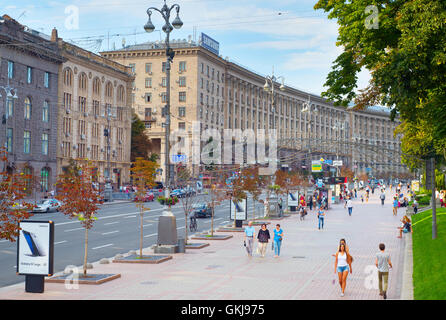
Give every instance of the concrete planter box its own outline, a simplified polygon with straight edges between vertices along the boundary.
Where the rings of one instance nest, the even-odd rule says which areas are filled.
[[[89,274],[85,277],[83,277],[83,274],[79,274],[76,278],[72,273],[66,274],[45,279],[45,282],[50,283],[61,283],[65,284],[66,282],[72,284],[90,284],[97,285],[116,279],[121,277],[121,274]]]
[[[202,235],[204,236],[195,236],[190,239],[201,240],[227,240],[233,237],[232,235],[218,235],[214,234],[211,238],[210,234],[209,236]]]
[[[129,256],[113,260],[113,263],[133,263],[154,264],[158,264],[169,260],[173,258],[171,255],[145,255],[141,258],[137,255],[132,255],[130,256]]]
[[[201,249],[206,247],[210,245],[209,243],[190,243],[186,245],[186,249]]]

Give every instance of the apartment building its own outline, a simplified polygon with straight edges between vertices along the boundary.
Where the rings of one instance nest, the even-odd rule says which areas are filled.
[[[17,172],[22,172],[30,177],[27,188],[30,192],[30,197],[38,198],[53,190],[57,177],[57,164],[56,160],[57,138],[58,88],[59,65],[63,63],[64,59],[60,54],[58,48],[45,36],[22,25],[8,16],[4,14],[0,19],[0,112],[2,119],[0,138],[1,145],[5,147],[8,153],[8,163],[6,169]]]
[[[56,28],[52,33],[51,40],[57,44],[65,61],[59,67],[59,113],[57,121],[57,154],[58,174],[62,173],[68,167],[71,158],[80,161],[88,159],[97,170],[99,184],[104,184],[107,179],[111,179],[113,187],[117,190],[121,185],[130,183],[131,114],[131,96],[133,79],[130,68],[63,41],[58,37]]]
[[[400,140],[391,133],[397,124],[390,121],[388,114],[372,111],[355,111],[335,106],[330,102],[320,97],[289,86],[284,86],[284,90],[278,90],[282,83],[275,83],[275,94],[273,100],[270,92],[264,90],[265,76],[219,55],[199,42],[179,40],[170,42],[175,54],[171,70],[171,132],[178,129],[185,130],[186,134],[191,134],[193,121],[200,121],[201,130],[214,129],[221,131],[225,129],[253,129],[256,135],[259,129],[269,130],[274,127],[277,131],[279,156],[282,163],[295,168],[310,168],[311,160],[323,158],[343,160],[343,164],[359,172],[366,169],[374,173],[387,170],[398,172],[405,170],[400,164]],[[165,47],[163,43],[150,42],[144,44],[129,46],[119,50],[101,52],[102,56],[132,68],[135,78],[132,102],[133,109],[145,123],[149,137],[155,145],[153,152],[160,154],[160,166],[164,169],[164,107],[166,103],[165,57]],[[383,156],[384,151],[376,147],[385,145],[387,154],[393,149],[393,157]],[[385,137],[377,136],[376,128],[385,128]],[[377,161],[386,157],[386,166]],[[185,156],[190,161],[192,153]],[[192,165],[194,174],[198,172]],[[365,126],[372,128],[365,130]]]

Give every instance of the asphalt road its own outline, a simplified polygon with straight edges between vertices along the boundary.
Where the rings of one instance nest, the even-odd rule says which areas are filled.
[[[115,203],[102,205],[97,215],[98,219],[89,233],[88,252],[88,262],[98,261],[103,258],[113,257],[117,254],[139,249],[140,231],[140,219],[139,210],[134,203]],[[54,271],[59,272],[64,270],[67,265],[82,266],[84,257],[84,241],[85,233],[79,221],[70,219],[59,212],[36,214],[29,220],[54,221],[55,225],[54,258]],[[17,243],[11,243],[5,240],[0,240],[0,287],[25,281],[25,277],[16,275]],[[165,208],[155,201],[146,204],[151,209],[145,212],[143,220],[144,239],[143,248],[149,247],[157,242],[158,217],[162,215]],[[230,221],[229,206],[229,200],[215,208],[214,225],[214,230],[223,225],[227,225]],[[183,208],[180,202],[172,207],[172,212],[176,217],[178,237],[185,237],[185,218]],[[197,218],[198,232],[210,230],[211,224],[211,218]],[[248,198],[248,214],[251,218],[253,207],[253,201]],[[257,203],[256,208],[257,215],[261,215],[263,211],[263,205]]]

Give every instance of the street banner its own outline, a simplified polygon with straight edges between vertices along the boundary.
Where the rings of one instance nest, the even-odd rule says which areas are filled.
[[[230,219],[233,220],[247,220],[247,200],[245,199],[240,200],[242,201],[230,200]]]
[[[53,273],[54,239],[54,223],[51,221],[20,221],[19,226],[20,230],[17,245],[17,273],[21,275],[34,275],[51,276]]]
[[[342,166],[343,165],[343,161],[341,160],[334,160],[333,162],[333,166]]]
[[[322,172],[322,164],[320,160],[313,160],[312,163],[312,172]]]
[[[288,194],[288,206],[299,206],[299,192],[297,191],[289,191]]]
[[[412,180],[411,183],[411,190],[415,192],[419,192],[420,190],[420,182],[417,180]]]

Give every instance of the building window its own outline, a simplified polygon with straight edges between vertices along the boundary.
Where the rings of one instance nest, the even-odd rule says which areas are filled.
[[[32,108],[31,101],[29,97],[27,97],[26,99],[25,97],[24,108],[24,117],[26,120],[30,120],[31,118],[31,114]]]
[[[163,77],[162,80],[162,85],[161,83],[162,87],[167,87],[167,78]]]
[[[182,87],[186,87],[186,77],[179,77],[179,86]]]
[[[179,102],[185,102],[186,100],[186,92],[179,92]]]
[[[179,107],[178,109],[179,117],[185,117],[186,113],[186,107]]]
[[[29,131],[24,131],[24,153],[28,154],[30,153],[31,139],[31,132]]]
[[[152,78],[146,78],[145,81],[145,88],[151,88],[152,86]]]
[[[32,82],[32,73],[33,69],[31,67],[27,67],[27,84],[31,84]]]
[[[152,72],[152,63],[146,63],[145,66],[145,72],[149,74],[153,73]]]
[[[73,79],[73,74],[71,70],[71,69],[68,68],[64,70],[64,85],[68,87],[72,87]]]
[[[44,155],[48,155],[48,135],[47,133],[43,133],[42,136],[42,154]]]
[[[50,84],[50,74],[49,72],[45,72],[44,75],[44,86],[45,88],[49,88]]]
[[[150,108],[145,108],[145,116],[146,120],[150,120],[152,116],[152,109]]]
[[[14,75],[14,62],[10,61],[8,61],[8,79],[13,79]]]
[[[165,103],[167,102],[167,95],[165,92],[161,94],[162,102]]]
[[[12,153],[13,151],[13,129],[11,128],[7,128],[7,133],[6,146],[6,150],[8,153]]]
[[[13,116],[14,102],[13,98],[11,97],[7,97],[6,100],[6,117],[8,118],[12,116]]]
[[[183,72],[186,71],[186,61],[180,61],[179,64],[179,72]]]
[[[146,103],[150,103],[151,101],[151,95],[152,97],[151,93],[146,93],[145,96],[145,101]]]
[[[45,122],[49,122],[49,105],[48,101],[44,101],[42,112],[42,121]]]
[[[129,64],[130,69],[131,67],[131,72],[134,73],[136,72],[136,64],[132,63],[133,64]]]
[[[179,122],[178,125],[178,129],[181,130],[185,130],[186,129],[185,126],[185,122]]]
[[[49,182],[49,169],[47,168],[42,168],[41,171],[41,182],[40,180],[41,188],[41,192],[48,192]]]
[[[86,104],[87,100],[86,97],[81,97],[80,95],[79,100],[79,112],[84,113],[88,110],[86,108]]]
[[[162,72],[166,72],[166,68],[167,64],[166,62],[162,62]]]

